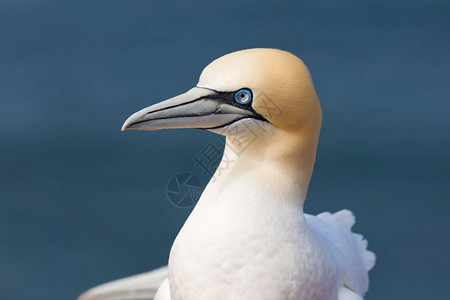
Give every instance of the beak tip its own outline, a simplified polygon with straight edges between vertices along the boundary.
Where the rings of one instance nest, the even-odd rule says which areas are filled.
[[[121,128],[121,130],[122,132],[128,130],[133,129],[134,121],[134,119],[132,119],[132,116],[128,118],[123,124]]]

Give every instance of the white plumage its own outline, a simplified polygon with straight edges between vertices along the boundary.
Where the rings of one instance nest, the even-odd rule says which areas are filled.
[[[350,210],[342,210],[333,214],[327,212],[314,216],[305,214],[307,222],[314,233],[318,237],[326,244],[326,247],[330,248],[340,269],[343,284],[362,296],[368,290],[369,284],[368,271],[373,268],[375,261],[375,255],[371,252],[367,250],[367,241],[363,239],[363,235],[351,233],[351,227],[355,224],[355,219]]]
[[[368,272],[375,263],[375,255],[366,249],[367,243],[362,236],[351,232],[355,216],[348,210],[314,216],[303,213],[303,206],[313,167],[321,121],[321,110],[308,70],[300,60],[288,52],[272,49],[251,49],[233,53],[218,59],[205,68],[196,87],[184,94],[144,109],[131,116],[125,123],[123,129],[138,129],[151,130],[188,127],[205,129],[226,136],[225,156],[212,180],[205,189],[198,203],[179,233],[172,247],[168,267],[94,288],[81,296],[82,300],[103,299],[137,299],[180,300],[224,299],[345,300],[361,299],[369,286]]]

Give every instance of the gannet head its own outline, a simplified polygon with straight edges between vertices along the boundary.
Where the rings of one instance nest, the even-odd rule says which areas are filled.
[[[243,122],[253,121],[264,127],[271,127],[289,133],[307,131],[317,134],[320,127],[321,115],[319,103],[308,70],[301,60],[289,52],[275,49],[249,49],[231,53],[216,59],[203,70],[197,85],[186,93],[143,109],[130,116],[123,125],[122,130],[136,129],[141,130],[155,130],[169,128],[200,128],[224,134],[228,132],[220,129],[236,126]]]
[[[304,199],[313,169],[321,121],[321,108],[308,71],[301,60],[292,54],[285,51],[274,49],[248,49],[225,55],[210,63],[203,71],[196,87],[183,94],[143,109],[130,116],[123,125],[122,130],[134,129],[147,130],[155,130],[167,128],[200,128],[227,136],[224,156],[240,162],[227,171],[236,174],[255,174],[251,176],[261,186],[283,186],[297,190],[298,199]],[[251,145],[246,146],[245,141],[251,141]]]

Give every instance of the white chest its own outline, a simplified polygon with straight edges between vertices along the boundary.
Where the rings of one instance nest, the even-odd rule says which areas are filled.
[[[240,209],[229,203],[204,209],[200,208],[192,214],[180,232],[172,248],[169,264],[172,300],[205,299],[265,299],[269,300],[280,299],[293,300],[336,299],[335,272],[334,263],[309,230],[300,212],[294,212],[288,209],[265,209],[240,204]]]

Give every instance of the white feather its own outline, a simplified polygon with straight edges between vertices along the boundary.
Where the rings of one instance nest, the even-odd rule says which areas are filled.
[[[305,214],[306,219],[310,227],[318,238],[324,241],[333,254],[341,272],[344,284],[362,297],[368,289],[369,282],[368,275],[368,271],[375,265],[375,257],[374,253],[367,250],[367,241],[363,239],[362,235],[351,232],[351,228],[355,222],[355,218],[351,211],[347,210],[342,210],[333,214],[326,212],[320,214],[316,216]]]

